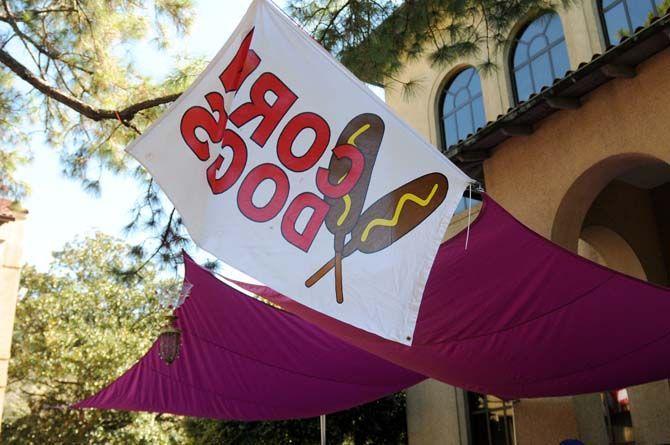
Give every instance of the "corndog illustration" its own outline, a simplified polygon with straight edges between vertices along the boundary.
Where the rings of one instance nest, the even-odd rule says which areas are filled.
[[[347,195],[337,199],[324,197],[330,208],[325,220],[326,227],[334,236],[336,298],[338,303],[343,303],[342,282],[342,252],[344,248],[346,235],[350,233],[356,225],[363,208],[369,186],[371,176],[384,133],[384,124],[381,118],[373,114],[362,114],[352,119],[343,130],[338,138],[336,146],[347,144],[356,147],[363,156],[365,161],[363,171],[359,179]],[[340,183],[347,175],[351,167],[351,162],[345,158],[338,158],[333,154],[329,164],[329,183],[334,184]]]
[[[445,199],[448,191],[448,179],[440,173],[430,173],[407,183],[384,196],[371,205],[357,220],[355,227],[351,230],[351,239],[347,242],[342,250],[342,259],[357,251],[368,254],[374,253],[384,249],[394,243],[420,224],[434,212]],[[306,286],[310,287],[336,266],[336,258],[332,258],[306,281]]]

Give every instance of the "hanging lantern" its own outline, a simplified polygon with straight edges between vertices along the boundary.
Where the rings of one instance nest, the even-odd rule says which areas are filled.
[[[159,341],[159,355],[162,361],[169,365],[175,361],[179,354],[181,332],[174,324],[177,319],[175,315],[166,316],[167,322],[160,334],[158,341]]]
[[[173,314],[166,316],[166,322],[158,338],[159,346],[159,355],[162,361],[169,365],[175,361],[179,355],[180,348],[181,332],[175,325],[177,317],[173,312],[181,306],[190,295],[193,285],[185,279],[181,287],[165,294],[160,300],[162,305]]]

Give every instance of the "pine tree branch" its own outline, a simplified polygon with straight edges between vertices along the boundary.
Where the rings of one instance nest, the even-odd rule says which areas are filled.
[[[170,246],[170,242],[169,237],[173,233],[172,228],[174,218],[177,209],[173,207],[171,211],[167,222],[160,238],[160,244],[156,248],[153,253],[148,256],[141,264],[136,267],[126,271],[122,271],[121,275],[129,276],[138,275],[163,249]]]
[[[7,15],[0,16],[0,21],[7,23],[12,29],[17,36],[25,42],[30,43],[40,53],[46,56],[50,59],[59,60],[71,67],[89,74],[93,73],[91,71],[63,59],[63,55],[59,51],[55,51],[48,48],[48,43],[46,46],[41,44],[29,35],[22,31],[18,24],[19,19],[15,16],[11,10],[7,0],[3,0],[3,5]]]
[[[46,9],[25,9],[22,13],[32,16],[37,16],[49,14],[54,13],[73,13],[77,10],[73,8],[48,8]],[[5,15],[0,15],[0,20],[4,21],[10,18]],[[19,17],[14,17],[15,20],[22,22],[25,20]]]
[[[30,36],[26,34],[22,31],[18,25],[16,18],[8,5],[7,0],[3,0],[3,5],[5,10],[7,14],[6,16],[0,16],[0,21],[7,23],[18,36],[28,42],[32,45],[41,53],[52,59],[58,59],[62,56],[59,53],[51,51],[38,43]]]
[[[50,85],[45,81],[33,73],[5,50],[0,48],[0,62],[12,71],[12,72],[49,98],[57,101],[84,116],[94,121],[111,120],[120,120],[126,125],[134,118],[137,113],[147,109],[173,102],[182,94],[176,93],[141,101],[119,110],[112,110],[94,107],[77,98],[70,95],[57,88]]]
[[[338,10],[334,12],[329,22],[323,30],[322,30],[320,38],[316,40],[321,44],[323,44],[326,37],[328,33],[335,23],[337,19],[344,10],[349,7],[351,1],[346,1]],[[330,2],[329,4],[327,7],[330,7]]]

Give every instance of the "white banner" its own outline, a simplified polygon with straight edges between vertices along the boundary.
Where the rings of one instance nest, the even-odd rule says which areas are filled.
[[[268,0],[255,0],[235,32],[198,79],[147,132],[127,150],[147,168],[181,214],[191,236],[198,245],[226,263],[300,303],[342,321],[392,340],[410,345],[424,288],[442,236],[470,179],[387,108],[385,104]]]

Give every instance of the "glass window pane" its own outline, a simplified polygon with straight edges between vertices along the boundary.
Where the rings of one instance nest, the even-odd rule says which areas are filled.
[[[532,37],[536,35],[544,32],[544,29],[547,23],[546,20],[546,15],[543,15],[532,22],[526,29],[523,34],[522,39],[527,41],[531,39]]]
[[[473,70],[473,74],[470,81],[469,85],[469,89],[473,97],[476,96],[482,92],[481,87],[481,83],[480,78],[478,74]]]
[[[471,68],[463,71],[456,76],[451,83],[450,87],[449,88],[450,91],[455,91],[461,88],[466,86],[469,78],[469,72]]]
[[[448,147],[458,142],[458,133],[455,116],[451,116],[445,120],[445,135],[446,143],[447,147]]]
[[[445,97],[441,116],[444,121],[445,143],[447,147],[454,144],[463,139],[469,134],[474,133],[477,128],[485,124],[485,120],[480,78],[475,69],[471,67],[459,73],[448,86]]]
[[[457,112],[458,128],[458,135],[460,139],[464,139],[468,134],[473,132],[471,115],[469,107],[463,107]]]
[[[444,101],[443,110],[443,116],[449,115],[455,108],[454,103],[454,96],[448,93],[445,97]]]
[[[522,42],[518,42],[515,49],[514,58],[514,66],[518,66],[522,64],[528,60],[528,47],[526,43]]]
[[[523,101],[527,99],[533,91],[533,87],[530,75],[530,67],[526,66],[515,73],[516,84],[518,97],[518,101]]]
[[[544,35],[539,35],[534,38],[531,42],[529,48],[529,54],[528,54],[531,58],[535,56],[545,50],[548,46],[548,42]]]
[[[609,41],[612,44],[616,44],[625,36],[629,35],[630,31],[628,26],[623,2],[622,2],[605,13],[605,18]]]
[[[551,53],[554,70],[553,77],[556,78],[563,77],[570,67],[566,44],[567,43],[563,42],[552,48]]]
[[[464,88],[457,92],[455,99],[455,108],[459,108],[470,101],[470,93],[468,89]]]
[[[550,43],[552,43],[563,38],[563,31],[562,26],[559,15],[553,15],[550,22],[546,32],[546,35]]]
[[[562,77],[569,68],[569,61],[560,19],[557,14],[550,13],[540,17],[533,22],[522,32],[514,54],[514,67],[518,102],[526,100],[532,93],[539,93],[542,87],[552,85],[554,78]]]
[[[627,2],[633,30],[638,27],[644,26],[648,19],[654,15],[653,8],[653,4],[651,0],[634,0]]]
[[[542,87],[551,85],[553,81],[553,74],[550,63],[548,54],[545,54],[540,57],[534,60],[531,64],[532,71],[534,80],[534,88],[533,92],[538,93]]]

